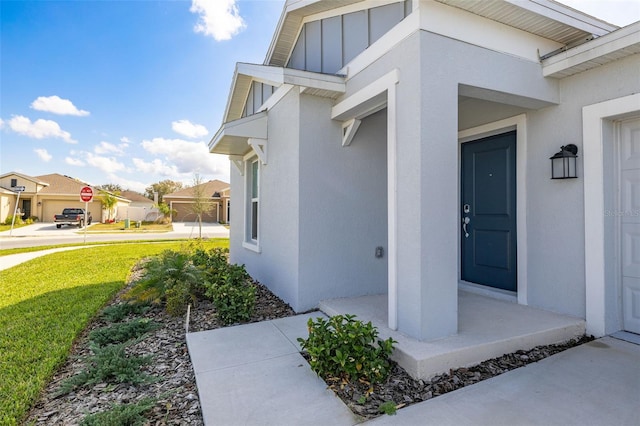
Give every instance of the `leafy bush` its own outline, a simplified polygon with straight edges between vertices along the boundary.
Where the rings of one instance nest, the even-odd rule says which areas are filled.
[[[213,286],[207,290],[207,295],[212,298],[219,319],[226,325],[250,320],[255,307],[256,296],[255,287],[251,284],[246,282],[242,284],[226,283]]]
[[[127,315],[131,314],[140,315],[145,313],[149,308],[149,304],[139,303],[119,303],[119,304],[110,306],[104,309],[101,313],[102,318],[109,322],[113,323],[122,321]]]
[[[139,318],[129,322],[112,324],[112,325],[91,331],[88,338],[97,345],[100,346],[104,346],[114,344],[124,343],[130,340],[137,339],[146,333],[154,330],[160,327],[160,324],[145,318]]]
[[[25,223],[24,222],[21,216],[16,216],[15,219],[14,225],[22,225]],[[11,225],[13,220],[14,215],[8,215],[4,222],[5,225]]]
[[[190,303],[195,304],[197,300],[196,294],[192,291],[192,287],[184,281],[179,281],[166,290],[166,310],[169,315],[176,316],[182,315],[186,313],[187,307]]]
[[[392,352],[395,341],[391,338],[384,340],[377,339],[378,331],[370,322],[366,323],[355,319],[355,315],[336,315],[327,320],[323,318],[309,319],[308,324],[309,337],[307,339],[297,338],[303,350],[309,354],[311,369],[324,378],[340,378],[348,381],[362,379],[371,383],[382,382],[387,378],[390,368],[390,363],[388,359]]]
[[[224,281],[223,275],[229,266],[228,257],[229,250],[226,248],[214,248],[208,251],[201,248],[196,248],[193,253],[192,258],[193,263],[201,269],[205,274],[208,282],[213,285],[220,284]]]
[[[168,302],[171,312],[180,312],[185,309],[189,300],[196,301],[198,297],[203,291],[203,271],[194,264],[189,254],[185,252],[179,252],[168,250],[159,255],[150,259],[145,266],[145,270],[142,277],[130,290],[126,297],[139,301],[157,303]],[[184,297],[185,291],[188,297]],[[172,290],[175,286],[178,289]]]
[[[205,286],[205,293],[213,302],[220,320],[226,325],[250,320],[255,307],[256,297],[255,287],[251,284],[249,275],[243,265],[233,265],[228,263],[228,249],[216,248],[207,251],[197,248],[192,257],[194,264],[201,268],[206,275]]]
[[[81,423],[81,426],[112,426],[116,425],[141,426],[147,422],[143,414],[153,408],[157,401],[152,398],[145,398],[133,404],[122,404],[114,405],[107,411],[86,416]]]
[[[126,383],[135,384],[148,383],[154,381],[154,378],[140,371],[140,367],[148,364],[152,361],[150,356],[139,357],[126,355],[126,344],[118,344],[101,347],[93,345],[90,347],[94,355],[83,357],[86,363],[86,368],[80,373],[65,380],[62,384],[58,394],[66,394],[78,387],[87,386],[105,382],[108,383]]]

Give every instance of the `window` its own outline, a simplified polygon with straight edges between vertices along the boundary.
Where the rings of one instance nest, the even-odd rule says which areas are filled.
[[[17,186],[17,179],[13,178],[11,180],[11,186],[12,188]]]
[[[259,200],[259,169],[258,160],[251,162],[251,240],[258,242],[258,222]]]
[[[253,157],[246,162],[246,210],[245,233],[245,240],[244,247],[258,252],[260,251],[258,244],[259,238],[259,195],[260,173],[259,161],[257,157]]]

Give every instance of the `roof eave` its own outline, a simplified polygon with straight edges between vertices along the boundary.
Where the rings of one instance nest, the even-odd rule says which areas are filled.
[[[548,77],[563,78],[631,55],[640,53],[640,21],[622,28],[616,31],[560,53],[545,59],[542,62],[543,76]]]

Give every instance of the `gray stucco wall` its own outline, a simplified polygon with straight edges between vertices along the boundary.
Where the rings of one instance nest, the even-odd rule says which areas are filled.
[[[260,165],[260,211],[259,242],[261,254],[243,247],[245,211],[243,207],[245,194],[244,178],[232,167],[232,190],[236,201],[232,203],[231,262],[245,264],[248,272],[299,312],[315,308],[321,299],[385,293],[387,289],[387,255],[380,259],[374,256],[376,246],[387,247],[386,148],[386,113],[382,111],[364,120],[350,147],[341,147],[341,123],[330,120],[331,100],[301,94],[294,88],[268,114],[268,165]]]
[[[600,155],[598,152],[585,152],[582,148],[582,107],[596,103],[640,92],[640,55],[634,55],[582,73],[560,80],[561,104],[528,114],[528,148],[527,192],[529,204],[529,304],[585,318],[584,213],[584,172],[582,160],[586,156]],[[576,144],[579,148],[578,157],[578,179],[555,181],[549,180],[550,170],[549,157],[559,150],[560,146],[570,143]],[[608,293],[608,312],[618,312],[616,293]],[[609,145],[604,154],[610,158],[613,147]],[[607,253],[611,258],[615,252],[611,246]],[[611,174],[613,169],[610,159],[607,169]],[[613,189],[615,184],[610,180],[607,184]]]
[[[263,252],[257,253],[243,247],[245,220],[244,200],[246,196],[244,180],[235,167],[231,166],[231,179],[233,198],[231,215],[232,219],[230,258],[231,262],[245,264],[248,272],[255,279],[266,285],[276,294],[296,310],[298,306],[298,239],[299,217],[298,164],[299,148],[297,139],[299,131],[299,95],[294,88],[268,114],[268,165],[260,165],[259,244]]]
[[[386,132],[386,112],[382,111],[364,119],[350,146],[341,147],[341,123],[329,120],[332,101],[325,99],[303,95],[301,100],[300,151],[300,303],[301,310],[313,308],[321,299],[387,293],[387,257],[375,258],[375,247],[380,246],[387,250]]]

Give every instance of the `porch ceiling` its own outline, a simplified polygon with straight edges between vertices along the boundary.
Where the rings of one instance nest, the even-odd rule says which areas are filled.
[[[211,153],[230,155],[245,155],[251,148],[248,142],[250,138],[267,139],[267,112],[265,111],[247,117],[224,123],[209,143],[209,149]]]

